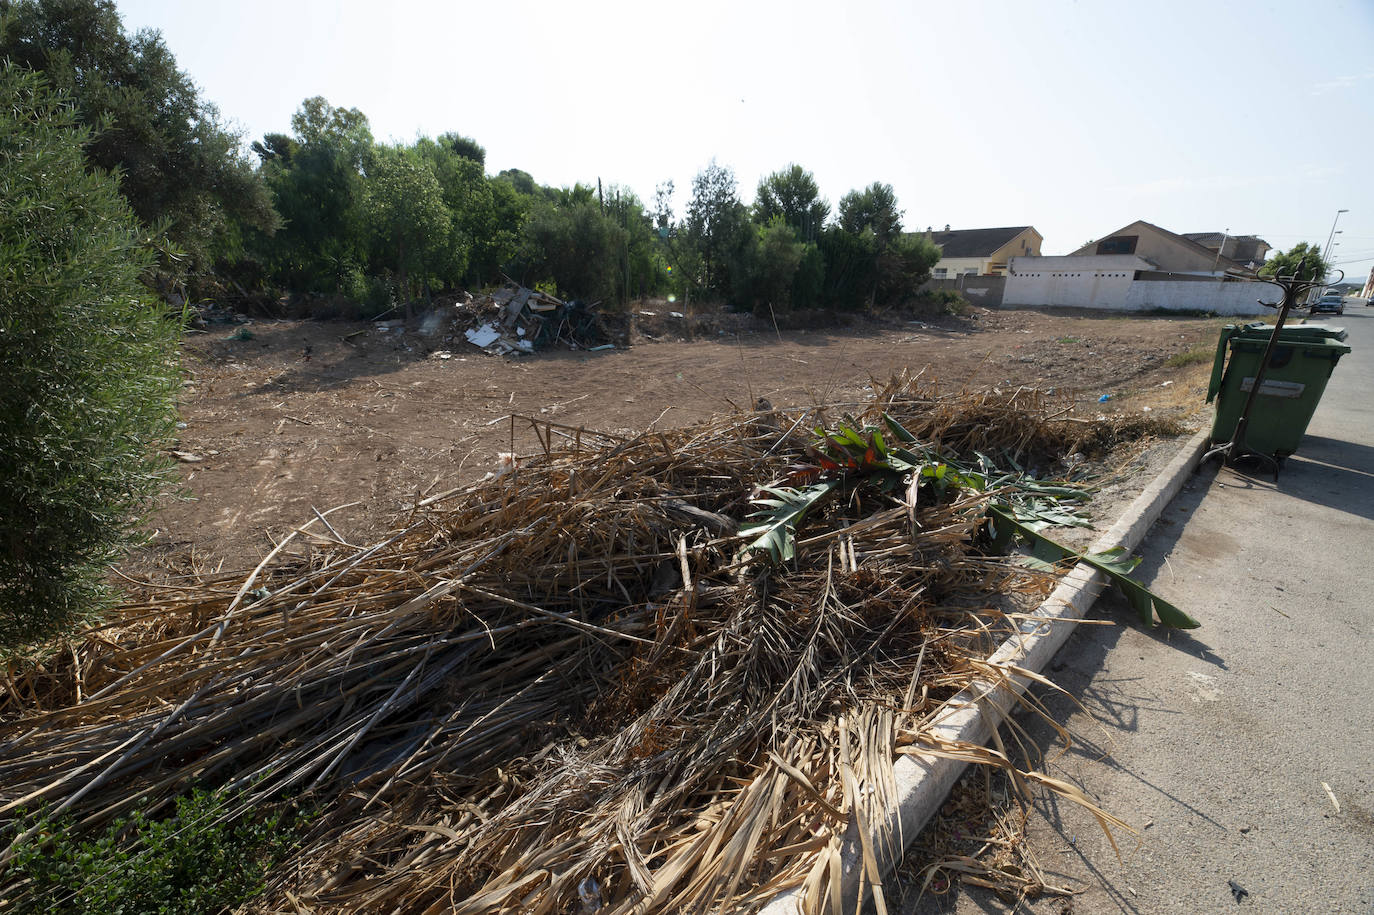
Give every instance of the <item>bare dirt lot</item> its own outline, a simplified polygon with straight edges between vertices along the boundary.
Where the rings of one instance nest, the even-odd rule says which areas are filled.
[[[211,326],[186,340],[183,427],[176,449],[185,459],[181,495],[164,499],[153,518],[156,538],[125,566],[134,575],[180,573],[195,569],[252,567],[285,532],[329,507],[359,502],[329,517],[336,530],[356,544],[386,530],[417,496],[456,486],[495,468],[500,452],[528,453],[539,446],[529,423],[507,420],[513,413],[574,427],[626,429],[687,424],[714,413],[750,410],[761,396],[777,408],[863,400],[871,380],[885,380],[898,371],[923,371],[946,387],[974,389],[1023,385],[1052,390],[1080,415],[1151,409],[1156,417],[1183,416],[1201,406],[1209,359],[1179,367],[1168,359],[1212,346],[1222,319],[976,309],[968,315],[923,322],[889,319],[820,330],[723,330],[718,323],[647,321],[631,347],[599,352],[547,351],[524,357],[493,357],[476,350],[450,327],[427,334],[365,323],[276,321]]]

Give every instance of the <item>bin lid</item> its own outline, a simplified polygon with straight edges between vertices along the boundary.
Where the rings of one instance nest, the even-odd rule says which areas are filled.
[[[1279,336],[1280,342],[1294,344],[1342,341],[1346,339],[1347,333],[1345,328],[1322,323],[1286,324],[1281,330]],[[1239,339],[1250,341],[1258,339],[1267,340],[1272,334],[1273,325],[1262,322],[1254,322],[1240,327],[1234,336]]]

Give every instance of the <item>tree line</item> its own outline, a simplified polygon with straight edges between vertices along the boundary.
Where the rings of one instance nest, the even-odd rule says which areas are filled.
[[[160,281],[189,277],[198,292],[231,287],[245,293],[286,292],[344,297],[372,314],[425,299],[437,291],[488,286],[505,276],[570,297],[622,304],[636,297],[674,295],[686,300],[720,300],[742,309],[852,308],[896,303],[913,296],[940,255],[922,235],[902,232],[902,214],[891,185],[878,182],[844,195],[833,211],[810,173],[794,163],[760,180],[752,205],[745,205],[734,172],[713,160],[695,176],[684,213],[672,212],[673,182],[661,183],[650,205],[622,186],[548,187],[517,168],[488,175],[482,145],[456,132],[403,144],[377,142],[363,111],[332,105],[322,97],[306,99],[291,119],[290,133],[269,133],[247,149],[181,70],[156,30],[127,35],[111,0],[0,0],[0,56],[40,75],[72,101],[77,122],[92,132],[85,149],[89,166],[118,174],[122,193],[139,219],[160,239]]]

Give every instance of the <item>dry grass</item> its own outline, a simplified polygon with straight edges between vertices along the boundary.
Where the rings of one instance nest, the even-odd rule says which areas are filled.
[[[1000,766],[994,754],[933,743],[923,729],[945,699],[989,672],[981,660],[1007,626],[996,595],[1043,592],[1048,582],[977,549],[987,495],[965,490],[887,494],[856,487],[804,523],[794,564],[776,569],[746,551],[736,532],[759,485],[778,482],[805,456],[824,411],[738,415],[679,429],[616,437],[529,419],[544,446],[506,474],[423,502],[397,533],[364,550],[345,545],[318,514],[254,570],[150,587],[114,620],[36,665],[10,667],[0,702],[0,817],[40,803],[93,831],[141,803],[155,813],[195,784],[241,791],[240,814],[287,797],[307,797],[323,811],[291,866],[278,870],[261,908],[406,912],[694,912],[747,910],[784,888],[803,884],[811,909],[839,911],[840,841],[851,816],[871,821],[892,801],[892,762],[899,752],[941,752]],[[1114,437],[1100,425],[1061,420],[1036,392],[951,395],[907,378],[885,387],[856,421],[890,414],[921,440],[952,454],[988,453],[1039,466]],[[876,849],[865,846],[870,895],[882,909]],[[2,886],[0,895],[22,899],[24,886]]]

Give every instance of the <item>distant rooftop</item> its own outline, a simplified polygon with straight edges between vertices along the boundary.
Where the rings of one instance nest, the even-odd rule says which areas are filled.
[[[1183,237],[1199,243],[1206,247],[1213,248],[1219,247],[1228,239],[1240,242],[1257,242],[1269,244],[1257,236],[1245,235],[1231,235],[1226,233],[1210,232],[1195,232],[1193,233],[1182,233]]]
[[[971,257],[984,257],[992,254],[1031,226],[1008,227],[956,230],[949,230],[931,233],[932,241],[941,247],[943,257],[948,258]]]

